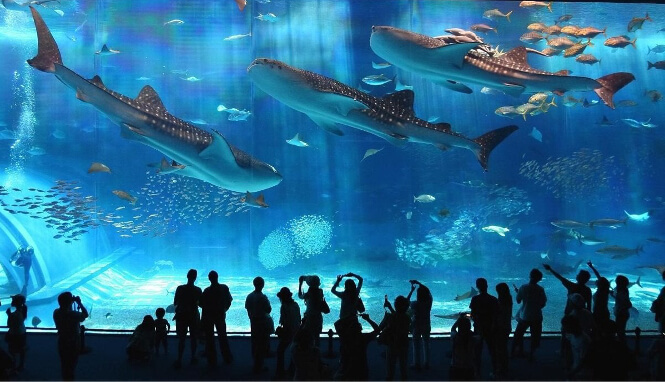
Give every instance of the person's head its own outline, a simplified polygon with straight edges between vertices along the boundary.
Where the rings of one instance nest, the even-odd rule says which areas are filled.
[[[576,280],[579,284],[584,285],[588,282],[590,278],[590,274],[588,271],[584,270],[580,270],[576,277]]]
[[[585,302],[584,298],[581,294],[577,293],[573,293],[568,297],[574,309],[583,309],[585,306]]]
[[[16,295],[11,296],[11,306],[15,307],[19,307],[24,305],[26,301],[26,297],[24,295],[20,294],[16,294]]]
[[[345,292],[350,293],[355,293],[357,289],[354,280],[350,279],[346,279],[344,284],[345,290]]]
[[[476,286],[478,290],[478,291],[482,293],[487,292],[488,287],[488,283],[486,279],[484,278],[477,278],[476,282]]]
[[[504,299],[511,299],[510,290],[510,289],[507,283],[501,283],[497,284],[495,288],[499,299],[501,300]]]
[[[166,311],[165,313],[165,309],[160,307],[161,308],[157,308],[155,313],[157,318],[161,319],[164,318]]]
[[[610,287],[610,284],[606,277],[600,277],[596,282],[597,289],[604,292],[609,291]]]
[[[277,292],[277,297],[279,298],[282,303],[293,301],[292,294],[292,293],[288,287],[282,287],[278,293]]]
[[[310,288],[318,288],[321,284],[321,282],[319,276],[315,275],[310,275],[305,278],[305,281]]]
[[[530,280],[531,282],[536,283],[540,282],[542,280],[543,276],[542,272],[539,269],[535,268],[530,271],[530,276],[529,274]]]
[[[457,332],[460,334],[466,334],[471,332],[471,322],[468,317],[467,317],[463,315],[457,319]]]
[[[394,301],[394,305],[396,312],[398,312],[403,313],[407,311],[409,307],[409,300],[405,297],[401,295],[396,297]]]
[[[145,315],[143,319],[142,324],[144,326],[154,326],[154,320],[152,316],[150,315]]]
[[[194,269],[190,269],[187,274],[187,276],[188,282],[193,283],[197,278],[197,271]]]
[[[217,284],[218,282],[218,274],[216,271],[212,270],[211,270],[208,275],[209,280],[211,283],[212,284]]]
[[[60,308],[71,308],[73,301],[73,296],[71,292],[67,291],[66,292],[62,292],[58,297],[58,303]]]
[[[622,289],[627,289],[628,287],[629,282],[628,278],[622,275],[618,275],[615,279],[615,281],[617,288]]]
[[[265,282],[263,278],[259,276],[258,276],[253,279],[253,285],[255,289],[255,290],[260,291],[264,288]]]

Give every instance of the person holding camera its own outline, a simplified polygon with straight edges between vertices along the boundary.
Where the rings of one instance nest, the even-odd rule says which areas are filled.
[[[298,297],[304,301],[306,306],[303,321],[303,328],[308,330],[313,337],[315,346],[319,347],[320,341],[320,335],[323,325],[323,314],[330,314],[330,308],[324,297],[323,291],[320,287],[321,283],[319,276],[315,275],[303,275],[299,277]],[[308,287],[307,292],[303,292],[303,283],[307,283]]]
[[[58,351],[61,362],[61,374],[63,380],[74,380],[75,370],[81,350],[81,334],[80,330],[81,324],[89,315],[87,309],[82,304],[79,296],[73,296],[71,292],[63,292],[58,297],[58,301],[59,307],[54,310],[53,315],[53,320],[57,329],[58,339]],[[76,304],[76,309],[72,306]]]
[[[412,327],[413,343],[413,355],[414,361],[412,367],[419,371],[422,367],[429,369],[430,351],[431,315],[433,300],[431,292],[427,286],[414,279],[410,280],[411,288],[407,298],[410,302],[410,308],[413,315]],[[410,301],[413,291],[416,291],[416,301]]]

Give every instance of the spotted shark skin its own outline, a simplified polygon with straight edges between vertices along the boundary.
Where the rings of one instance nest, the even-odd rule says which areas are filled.
[[[143,143],[161,152],[184,166],[173,173],[195,178],[232,191],[241,192],[257,192],[274,186],[280,183],[282,177],[273,166],[258,160],[241,150],[229,144],[221,134],[207,132],[168,113],[157,93],[151,86],[145,86],[136,98],[130,98],[108,89],[97,75],[88,81],[63,65],[59,49],[49,29],[37,11],[31,7],[38,38],[38,54],[33,58],[28,60],[28,64],[41,71],[54,74],[60,81],[75,91],[77,99],[91,104],[121,128],[121,135],[125,138]]]
[[[369,44],[376,54],[397,67],[410,71],[444,86],[451,82],[460,82],[472,83],[497,89],[516,97],[524,93],[553,92],[560,95],[569,91],[586,91],[593,90],[609,107],[614,108],[613,94],[636,78],[630,73],[620,72],[611,74],[595,79],[577,76],[569,76],[566,70],[554,73],[533,68],[529,65],[526,58],[528,50],[524,47],[517,47],[502,55],[488,54],[486,49],[478,49],[481,43],[468,43],[448,44],[440,39],[388,26],[373,26]]]
[[[308,71],[296,68],[274,59],[260,58],[253,61],[247,70],[250,77],[259,88],[291,108],[306,114],[319,126],[336,135],[344,134],[335,124],[346,125],[375,135],[397,145],[407,142],[430,144],[443,149],[458,147],[468,149],[475,154],[482,167],[486,170],[489,155],[496,146],[517,129],[514,125],[498,128],[474,139],[470,139],[452,130],[448,123],[433,124],[416,117],[413,110],[414,92],[410,90],[402,90],[381,98],[375,97],[327,77]]]

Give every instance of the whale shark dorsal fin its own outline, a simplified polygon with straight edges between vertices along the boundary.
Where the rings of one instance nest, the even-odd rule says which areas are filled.
[[[225,163],[229,163],[233,160],[237,164],[236,158],[230,145],[222,134],[215,130],[213,130],[215,134],[213,134],[213,139],[211,144],[199,153],[199,156],[202,158],[221,161]]]
[[[135,99],[138,102],[146,104],[154,108],[159,109],[166,112],[166,109],[162,101],[156,91],[150,86],[146,84],[141,90],[138,95]]]
[[[522,46],[514,48],[500,57],[501,59],[529,66],[527,59],[527,51],[525,47]]]
[[[88,80],[88,81],[96,86],[104,89],[106,88],[100,76],[99,75],[95,75],[94,77]]]
[[[413,108],[414,100],[414,91],[407,89],[393,93],[389,94],[383,97],[384,100],[406,111],[409,116],[415,115]]]

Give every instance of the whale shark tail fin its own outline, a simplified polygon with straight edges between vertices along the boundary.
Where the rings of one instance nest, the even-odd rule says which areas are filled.
[[[55,72],[55,63],[62,65],[62,58],[58,46],[53,37],[48,27],[39,13],[31,6],[30,8],[37,32],[38,40],[38,53],[34,58],[27,60],[29,65],[41,71],[52,73]]]
[[[509,125],[493,130],[478,137],[473,140],[479,147],[477,151],[475,151],[477,158],[484,170],[487,171],[488,167],[488,161],[491,151],[500,143],[511,134],[519,128],[514,125]]]
[[[625,72],[617,72],[601,77],[595,80],[602,86],[594,90],[599,97],[603,100],[606,105],[614,109],[613,96],[616,92],[635,79],[633,74]]]

